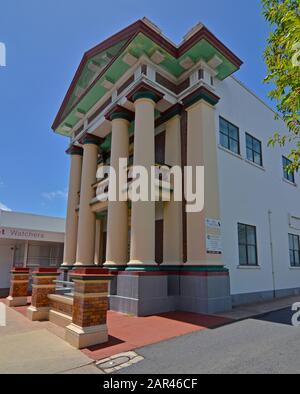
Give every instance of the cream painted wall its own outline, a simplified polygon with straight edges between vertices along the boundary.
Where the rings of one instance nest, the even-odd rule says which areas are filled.
[[[300,288],[300,269],[291,269],[289,259],[288,233],[300,234],[299,230],[292,229],[289,225],[288,214],[300,217],[300,185],[296,187],[283,181],[282,156],[288,154],[288,149],[268,148],[267,141],[275,130],[285,130],[283,122],[274,120],[274,114],[271,110],[233,78],[229,78],[223,82],[216,82],[216,92],[221,98],[216,110],[217,134],[217,141],[219,141],[219,119],[220,115],[240,128],[241,158],[218,148],[218,157],[220,188],[221,214],[223,229],[224,262],[230,270],[231,278],[231,293],[235,294],[273,290],[270,238],[268,218],[268,211],[272,209],[272,227],[274,251],[275,285],[276,289]],[[255,225],[257,229],[259,269],[241,269],[237,267],[239,262],[237,226],[238,222]],[[262,141],[264,169],[259,168],[246,161],[246,145],[245,136],[247,132]],[[296,183],[300,183],[300,176],[296,174]]]

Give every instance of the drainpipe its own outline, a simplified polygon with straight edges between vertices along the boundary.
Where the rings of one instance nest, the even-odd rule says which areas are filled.
[[[275,274],[274,255],[273,245],[272,226],[272,212],[273,211],[269,210],[268,211],[269,230],[270,242],[271,260],[272,274],[273,292],[273,297],[276,298],[276,279]]]

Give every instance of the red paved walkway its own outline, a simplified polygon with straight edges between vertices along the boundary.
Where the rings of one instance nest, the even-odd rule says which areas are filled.
[[[109,311],[108,314],[108,320],[109,342],[105,344],[96,346],[82,350],[84,354],[94,360],[100,360],[121,353],[156,343],[204,329],[212,329],[232,322],[232,320],[221,317],[195,314],[186,312],[173,312],[147,317],[134,317]],[[63,332],[59,333],[51,323],[48,323],[46,328],[59,336],[63,336]],[[26,317],[27,307],[18,307],[14,309]]]
[[[82,350],[87,356],[95,360],[99,360],[123,352],[132,350],[152,344],[197,331],[205,329],[211,329],[232,322],[232,320],[219,317],[194,314],[193,313],[179,312],[168,313],[155,316],[145,317],[133,317],[113,312],[108,312],[108,330],[111,338],[107,344],[97,346]]]

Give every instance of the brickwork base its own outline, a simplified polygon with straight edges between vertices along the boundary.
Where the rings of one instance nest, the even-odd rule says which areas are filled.
[[[33,306],[30,306],[27,310],[27,316],[29,320],[34,321],[45,321],[49,320],[49,312],[50,308],[48,307],[43,307],[37,308]]]
[[[14,297],[11,296],[7,297],[7,305],[10,307],[26,306],[27,304],[27,297]]]
[[[89,327],[82,328],[72,323],[66,327],[66,331],[65,336],[67,342],[77,349],[81,349],[100,344],[108,342],[108,333],[107,326],[105,325]]]

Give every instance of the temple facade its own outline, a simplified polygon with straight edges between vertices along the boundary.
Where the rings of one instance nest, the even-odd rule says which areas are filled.
[[[156,25],[145,18],[138,21],[85,53],[53,125],[53,131],[70,139],[69,153],[71,162],[63,270],[68,271],[74,268],[102,265],[115,275],[110,287],[110,309],[140,316],[176,310],[206,313],[214,313],[231,309],[232,305],[298,292],[300,287],[299,252],[300,218],[299,195],[295,175],[286,171],[287,153],[267,148],[267,141],[278,126],[285,131],[283,122],[274,120],[274,112],[232,76],[242,66],[242,61],[204,26],[200,24],[193,28],[178,46],[167,39]],[[204,167],[204,209],[197,212],[187,212],[185,200],[155,201],[107,201],[112,175],[99,178],[99,168],[111,165],[119,177],[119,158],[126,158],[130,166],[142,166],[149,170],[154,166]],[[157,181],[158,195],[164,194],[164,183]],[[186,178],[183,174],[182,189],[186,184]]]

